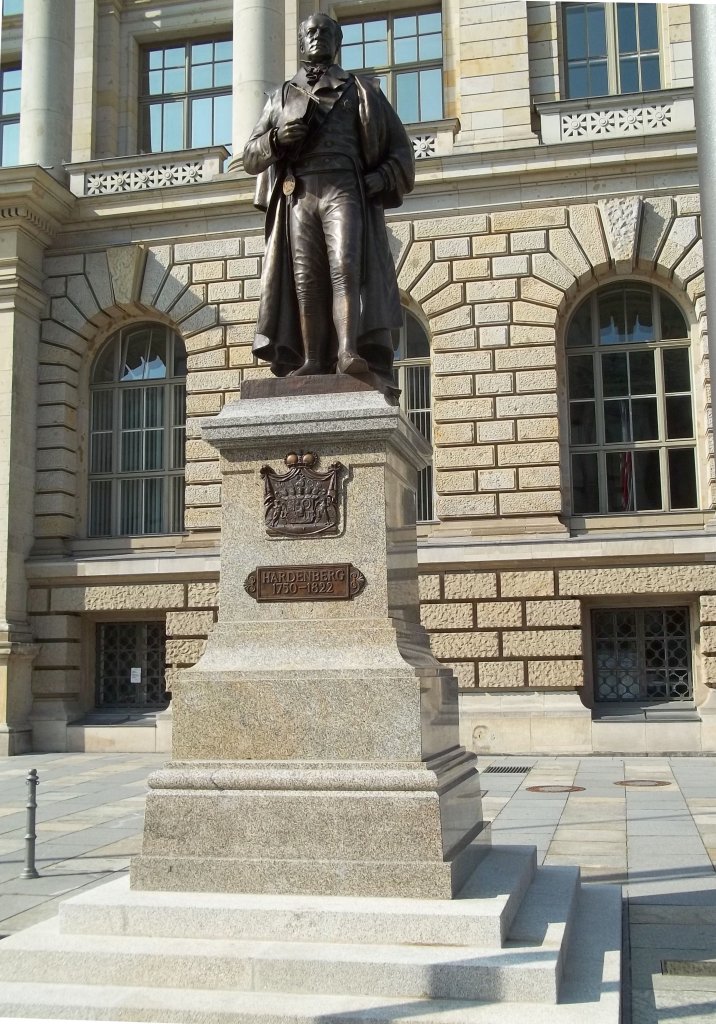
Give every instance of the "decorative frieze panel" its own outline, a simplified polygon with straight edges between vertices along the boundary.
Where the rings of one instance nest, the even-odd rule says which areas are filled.
[[[689,89],[645,94],[570,100],[538,105],[537,109],[540,116],[542,141],[546,144],[639,137],[694,130],[693,92]]]
[[[176,164],[164,164],[160,166],[135,168],[113,171],[102,171],[85,174],[85,195],[89,196],[125,192],[131,192],[149,189],[191,184],[204,180],[204,167],[200,162],[191,161],[186,163]]]
[[[223,146],[206,149],[103,160],[69,166],[70,189],[76,196],[97,196],[190,185],[208,181],[220,173],[228,152]]]
[[[561,136],[563,140],[597,138],[609,136],[619,136],[672,130],[674,109],[672,103],[645,107],[631,106],[615,110],[604,109],[563,114],[560,119]]]

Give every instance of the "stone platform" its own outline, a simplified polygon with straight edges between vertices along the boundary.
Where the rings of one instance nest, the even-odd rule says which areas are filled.
[[[490,1024],[575,1024],[619,1024],[621,893],[613,886],[582,888],[577,868],[537,868],[534,848],[495,847],[483,859],[457,897],[451,900],[140,892],[129,889],[125,878],[64,902],[59,917],[12,936],[0,944],[0,1016],[224,1024]]]

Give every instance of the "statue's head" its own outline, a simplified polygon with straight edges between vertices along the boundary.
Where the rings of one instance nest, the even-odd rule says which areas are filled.
[[[327,15],[320,13],[314,13],[304,20],[299,27],[299,45],[301,54],[304,59],[313,63],[330,63],[334,60],[342,42],[342,31],[339,24]]]

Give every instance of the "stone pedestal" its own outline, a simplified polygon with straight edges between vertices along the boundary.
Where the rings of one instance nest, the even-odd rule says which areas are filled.
[[[222,540],[219,620],[196,667],[182,673],[174,692],[173,761],[151,777],[142,854],[132,862],[132,888],[139,889],[451,898],[471,874],[489,839],[483,824],[475,758],[458,744],[457,685],[453,675],[433,659],[418,614],[415,502],[416,475],[428,453],[427,446],[394,403],[376,391],[307,395],[305,379],[294,397],[241,399],[204,424],[205,437],[222,455]],[[269,536],[264,517],[264,465],[283,473],[287,454],[316,453],[319,472],[339,461],[343,466],[337,528],[318,536]],[[351,599],[255,600],[244,583],[258,567],[354,566],[366,579],[365,587]]]

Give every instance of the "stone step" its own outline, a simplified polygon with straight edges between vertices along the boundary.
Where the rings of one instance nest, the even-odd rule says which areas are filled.
[[[123,936],[82,936],[61,934],[55,918],[4,939],[0,953],[0,982],[32,977],[38,982],[113,985],[128,983],[144,986],[171,982],[176,987],[228,989],[316,994],[370,994],[393,997],[418,998],[428,993],[437,998],[521,1000],[527,996],[535,1002],[556,1001],[561,970],[560,948],[549,943],[537,946],[511,945],[501,950],[478,947],[408,946],[249,941]]]
[[[186,987],[360,995],[419,998],[427,993],[440,998],[514,1000],[555,1001],[558,995],[564,949],[577,893],[578,871],[571,868],[538,869],[513,923],[513,937],[504,945],[455,944],[458,935],[452,935],[450,945],[409,940],[389,945],[372,919],[372,942],[297,941],[288,921],[282,918],[283,933],[275,929],[269,939],[201,938],[163,934],[157,926],[151,935],[64,932],[59,917],[9,937],[0,948],[0,981],[16,981],[32,975],[38,982],[113,985],[117,984],[150,985],[165,982]],[[328,908],[339,917],[344,900],[312,898],[318,914]],[[413,904],[417,901],[388,901],[382,900],[363,901],[365,915],[372,905],[373,919],[379,919],[387,902]],[[118,897],[116,882],[74,899],[73,904],[100,899],[107,888]],[[470,897],[441,904],[448,913],[457,903],[472,904]],[[178,898],[176,894],[149,894],[159,902]],[[427,901],[430,913],[439,913],[441,901]]]
[[[247,993],[232,991],[190,992],[180,989],[152,989],[96,986],[92,988],[71,985],[39,986],[29,983],[9,983],[0,994],[0,1013],[5,1017],[31,1017],[42,1020],[69,1020],[121,1022],[153,1022],[177,1024],[319,1024],[401,1024],[576,1024],[618,1024],[618,1014],[603,1004],[575,1005],[468,1003],[462,1001],[418,999],[409,1001],[379,997],[314,996],[288,996],[283,993]]]
[[[259,992],[221,986],[224,962],[202,963],[206,973],[202,987],[176,987],[188,979],[178,971],[174,948],[163,962],[156,952],[168,942],[160,936],[155,937],[151,971],[136,971],[143,961],[146,937],[60,936],[55,918],[53,935],[67,947],[82,941],[85,954],[66,949],[65,973],[48,982],[42,973],[45,951],[29,959],[29,951],[37,947],[41,925],[0,942],[0,965],[6,964],[0,991],[0,1017],[112,1021],[157,1022],[164,1024],[318,1024],[420,1024],[576,1024],[618,1024],[620,994],[621,896],[618,887],[598,885],[580,888],[577,895],[570,946],[566,959],[560,1003],[527,1000],[531,992],[524,986],[511,1002],[506,990],[493,994],[488,1001],[442,998],[429,977],[425,988],[418,996],[391,996],[372,989],[370,994],[288,992],[285,984]],[[549,875],[539,871],[534,888],[524,901],[524,912],[515,919],[514,933],[545,934],[558,915],[540,919],[536,907],[549,903]],[[125,956],[134,943],[134,955],[120,970],[122,984],[104,984],[92,967],[106,944],[124,943]],[[88,982],[76,977],[77,959],[86,961]],[[13,950],[14,976],[25,980],[15,981],[8,977],[8,954]],[[185,940],[185,948],[196,951],[206,940]],[[511,944],[506,951],[513,955],[520,951]],[[569,888],[564,874],[559,879],[563,888]],[[17,943],[21,936],[30,936],[30,942]],[[457,946],[447,952],[456,959]],[[116,951],[108,950],[108,958],[116,958]],[[259,976],[251,980],[259,988]]]
[[[166,1024],[316,1024],[319,1020],[324,1024],[576,1024],[618,1024],[620,1009],[621,892],[614,886],[592,886],[580,891],[561,1001],[555,1005],[531,1002],[480,1002],[433,998],[417,998],[406,1001],[405,997],[289,994],[285,992],[254,992],[123,986],[52,984],[33,982],[7,982],[0,986],[0,1016],[76,1020],[155,1022]]]
[[[297,942],[406,944],[501,947],[528,888],[534,884],[537,858],[533,847],[495,847],[487,854],[457,898],[451,901],[399,899],[342,898],[320,899],[304,896],[155,892],[130,890],[127,876],[64,902],[60,908],[61,932],[74,935],[91,934],[149,936],[208,939],[269,940],[288,938]],[[531,941],[523,929],[519,936],[521,941]]]

